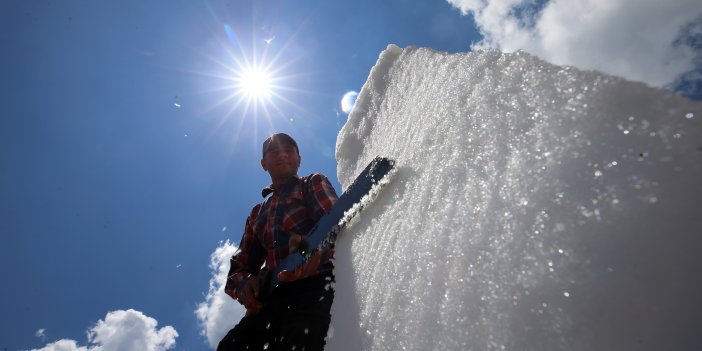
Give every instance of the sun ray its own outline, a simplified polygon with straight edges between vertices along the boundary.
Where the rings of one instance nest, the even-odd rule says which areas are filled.
[[[328,95],[324,93],[311,91],[296,87],[295,83],[310,76],[311,72],[306,73],[294,70],[304,58],[304,54],[289,55],[294,41],[301,33],[301,27],[293,31],[290,36],[276,34],[275,45],[256,39],[256,25],[252,23],[251,38],[247,41],[241,29],[214,18],[216,23],[221,23],[218,31],[213,33],[213,37],[220,39],[211,43],[208,50],[203,51],[197,50],[211,64],[205,72],[191,72],[202,76],[219,80],[224,84],[215,84],[198,92],[217,96],[199,112],[203,115],[219,114],[213,124],[213,129],[206,138],[225,135],[232,140],[232,148],[242,138],[262,138],[261,132],[269,132],[286,128],[297,128],[293,123],[300,116],[314,116],[308,106],[299,105],[296,101],[298,94]],[[252,141],[252,145],[256,145],[260,140]],[[253,133],[249,133],[246,129],[253,129]]]

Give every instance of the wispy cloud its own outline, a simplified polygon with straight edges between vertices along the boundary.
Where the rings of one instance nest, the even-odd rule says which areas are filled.
[[[168,326],[157,329],[158,322],[154,319],[145,315],[141,312],[129,308],[129,310],[118,310],[107,313],[104,320],[100,320],[91,328],[87,332],[89,346],[78,346],[76,340],[64,339],[48,344],[40,349],[35,349],[31,351],[107,351],[130,350],[160,351],[169,349],[175,346],[175,339],[179,336],[174,327]],[[39,334],[43,335],[45,330],[41,329],[36,333]]]
[[[471,14],[483,36],[483,40],[473,45],[473,49],[499,49],[505,51],[525,50],[554,63],[571,65],[585,69],[595,69],[634,80],[644,81],[653,86],[665,86],[676,81],[684,74],[702,68],[702,49],[699,42],[702,37],[702,8],[697,0],[446,0],[466,15]]]
[[[245,312],[244,308],[224,293],[223,289],[226,282],[227,275],[230,265],[229,259],[238,248],[228,241],[222,243],[211,255],[210,267],[212,270],[212,276],[209,283],[209,288],[204,302],[200,303],[195,311],[195,313],[202,327],[201,334],[205,336],[212,347],[216,347],[219,341],[243,316]]]

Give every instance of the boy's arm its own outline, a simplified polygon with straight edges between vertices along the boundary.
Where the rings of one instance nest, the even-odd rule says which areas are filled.
[[[332,206],[339,200],[335,190],[326,176],[317,173],[310,176],[309,183],[309,191],[312,195],[311,204],[310,205],[312,212],[312,219],[316,222],[327,213],[331,210]]]
[[[326,176],[317,173],[310,176],[309,183],[309,192],[312,195],[308,205],[311,211],[311,216],[316,222],[331,210],[332,206],[339,200],[333,187]],[[306,262],[297,267],[292,271],[284,271],[278,274],[278,279],[283,282],[289,282],[315,275],[318,271],[320,263],[326,262],[333,257],[333,248],[323,253],[318,251]],[[295,235],[290,238],[289,246],[291,253],[298,251],[299,246],[303,239],[300,235]]]
[[[253,229],[255,220],[259,211],[261,204],[255,206],[247,219],[243,235],[238,249],[230,260],[230,268],[224,290],[231,297],[237,300],[241,300],[241,294],[248,283],[257,283],[251,285],[246,289],[248,293],[252,289],[258,289],[258,280],[256,276],[265,258],[265,250],[255,236]]]

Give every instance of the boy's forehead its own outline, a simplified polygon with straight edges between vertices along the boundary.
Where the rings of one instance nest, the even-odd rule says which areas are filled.
[[[273,140],[269,145],[267,149],[267,151],[276,150],[282,148],[288,149],[291,148],[295,148],[295,145],[289,142],[282,140]]]
[[[285,140],[275,139],[268,144],[268,146],[265,152],[284,150],[292,150],[296,148],[296,145]]]

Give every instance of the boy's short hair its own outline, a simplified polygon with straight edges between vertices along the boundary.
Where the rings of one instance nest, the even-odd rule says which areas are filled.
[[[265,157],[266,153],[270,147],[271,143],[275,141],[276,142],[281,144],[290,145],[295,147],[299,155],[299,149],[296,142],[293,138],[288,135],[284,133],[274,133],[264,141],[262,149],[262,157]]]

